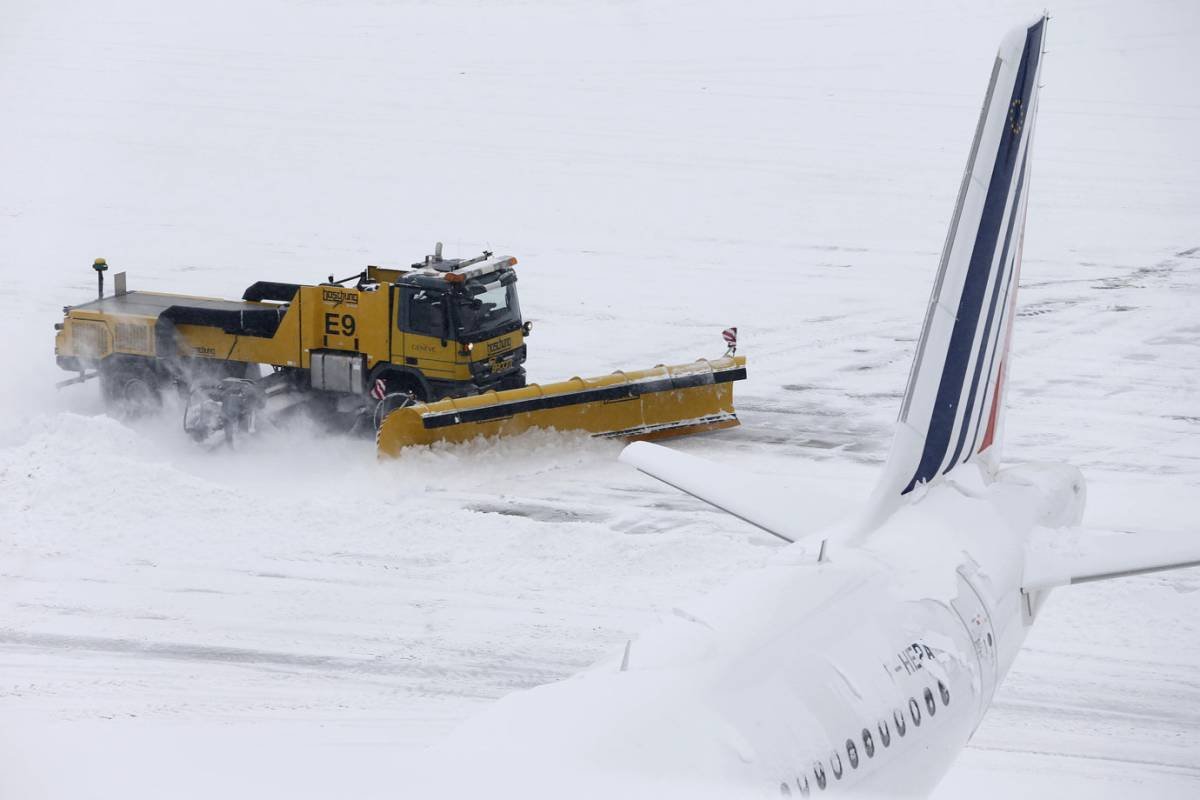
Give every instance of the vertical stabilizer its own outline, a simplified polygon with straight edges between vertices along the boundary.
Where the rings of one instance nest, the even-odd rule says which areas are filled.
[[[1008,33],[997,54],[932,292],[897,425],[897,433],[876,499],[892,504],[921,484],[935,482],[961,464],[973,461],[994,472],[998,455],[1003,411],[1004,384],[1014,311],[1029,185],[1030,151],[1037,108],[1046,20],[1045,16]]]

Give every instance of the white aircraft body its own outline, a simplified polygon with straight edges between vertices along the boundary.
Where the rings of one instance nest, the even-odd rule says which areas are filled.
[[[808,523],[807,498],[761,486],[712,463],[655,445],[636,442],[623,451],[621,460],[793,543],[772,562],[676,612],[629,644],[623,654],[574,678],[508,696],[458,730],[429,756],[433,786],[423,796],[484,797],[630,797],[927,796],[974,733],[1051,587],[1200,563],[1200,545],[1193,539],[1061,530],[1079,523],[1085,498],[1083,476],[1070,465],[998,466],[1005,376],[1014,314],[1046,22],[1045,17],[1013,30],[1002,42],[994,65],[899,417],[895,440],[878,487],[856,514],[816,532]]]

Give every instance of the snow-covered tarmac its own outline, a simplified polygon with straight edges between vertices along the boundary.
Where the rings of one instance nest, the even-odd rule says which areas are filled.
[[[419,258],[441,237],[452,256],[488,248],[517,256],[535,381],[719,354],[721,328],[738,324],[752,377],[736,387],[743,427],[675,446],[848,499],[864,494],[886,446],[996,43],[1010,25],[1041,10],[1021,3],[731,3],[218,2],[168,10],[150,0],[92,4],[20,0],[0,7],[0,265],[8,342],[0,382],[0,797],[403,796],[404,769],[427,743],[499,695],[571,674],[612,651],[672,605],[770,557],[777,542],[615,463],[619,444],[550,434],[413,453],[398,462],[376,464],[371,443],[323,437],[309,431],[268,432],[237,452],[204,453],[190,446],[173,415],[127,428],[103,416],[94,384],[54,392],[53,329],[64,305],[92,297],[94,256],[130,273],[131,287],[234,296],[253,280],[305,280]],[[1072,460],[1089,478],[1089,526],[1130,530],[1200,530],[1200,83],[1200,12],[1193,3],[1064,2],[1053,8],[1035,159],[1006,441],[1012,460]],[[938,796],[1193,798],[1200,792],[1200,570],[1076,587],[1055,593],[986,720]]]

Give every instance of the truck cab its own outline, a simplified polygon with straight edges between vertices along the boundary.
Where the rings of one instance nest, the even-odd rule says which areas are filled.
[[[388,376],[422,376],[422,398],[429,399],[467,393],[461,390],[468,385],[474,392],[519,388],[525,384],[525,336],[529,328],[522,320],[516,287],[515,258],[498,260],[488,259],[475,265],[460,266],[453,262],[433,262],[446,268],[423,268],[397,277],[391,287],[397,335],[393,336]]]

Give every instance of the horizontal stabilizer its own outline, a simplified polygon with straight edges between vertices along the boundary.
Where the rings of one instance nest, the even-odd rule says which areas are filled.
[[[1200,537],[1178,534],[1125,534],[1093,531],[1085,533],[1068,545],[1034,546],[1027,555],[1022,588],[1029,591],[1174,569],[1200,566]]]
[[[711,461],[647,442],[635,442],[626,447],[620,455],[620,460],[661,481],[741,519],[785,541],[793,542],[812,532],[819,530],[838,517],[843,509],[832,506],[826,493],[809,498],[798,498],[793,491],[766,483],[754,475],[738,472]]]

